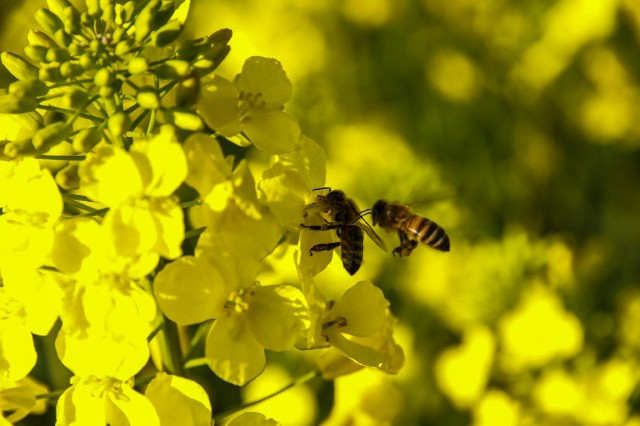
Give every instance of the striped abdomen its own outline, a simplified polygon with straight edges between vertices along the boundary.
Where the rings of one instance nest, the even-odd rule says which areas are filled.
[[[354,275],[361,266],[363,257],[363,247],[364,237],[362,229],[357,226],[353,225],[339,228],[337,233],[341,244],[341,259],[344,267],[350,275]]]
[[[441,251],[450,251],[450,240],[444,229],[434,222],[424,217],[417,215],[413,215],[402,223],[401,228],[407,235],[410,239],[418,241],[427,245],[428,246]]]

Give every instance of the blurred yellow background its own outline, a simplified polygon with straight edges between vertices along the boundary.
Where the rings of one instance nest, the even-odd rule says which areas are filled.
[[[193,38],[227,27],[234,31],[231,53],[218,72],[231,79],[250,55],[279,58],[294,84],[294,100],[289,108],[306,134],[327,149],[327,185],[345,190],[364,209],[380,198],[415,202],[414,211],[438,222],[451,235],[451,253],[442,253],[420,246],[409,259],[392,258],[368,242],[359,279],[370,279],[383,289],[398,320],[398,339],[406,351],[407,365],[396,378],[365,372],[338,379],[334,386],[301,387],[278,396],[261,409],[285,425],[326,424],[479,425],[640,425],[638,382],[640,365],[640,4],[637,0],[324,0],[193,0],[186,33]],[[4,1],[0,6],[2,50],[21,52],[28,29],[35,26],[31,14],[43,4],[42,0]],[[273,367],[245,391],[250,400],[277,389],[291,380],[287,367],[295,357],[277,356]],[[346,275],[336,260],[318,282],[345,281]]]

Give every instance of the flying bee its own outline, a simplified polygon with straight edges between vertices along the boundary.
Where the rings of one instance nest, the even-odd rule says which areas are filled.
[[[380,200],[375,203],[371,209],[372,220],[374,225],[378,225],[388,231],[396,230],[400,239],[400,245],[392,251],[394,255],[405,256],[409,256],[413,250],[417,247],[419,242],[423,243],[437,250],[448,252],[450,249],[450,240],[444,229],[436,223],[422,216],[412,213],[408,206],[404,204],[396,202],[391,203],[384,200]]]
[[[321,213],[326,213],[331,220],[322,225],[309,225],[301,224],[301,226],[308,229],[322,231],[334,229],[340,241],[316,245],[310,248],[310,256],[315,252],[332,250],[341,247],[341,259],[344,267],[350,275],[354,275],[359,269],[362,263],[364,247],[364,237],[363,230],[369,235],[376,244],[386,251],[386,246],[382,240],[362,217],[357,206],[353,200],[347,197],[343,191],[322,187],[313,191],[326,189],[330,191],[325,195],[317,195],[315,203],[310,204],[307,208],[317,207]]]

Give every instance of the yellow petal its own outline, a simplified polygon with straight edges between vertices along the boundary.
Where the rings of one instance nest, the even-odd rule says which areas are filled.
[[[246,319],[243,315],[236,314],[231,316],[221,318],[214,323],[207,337],[205,345],[205,355],[211,368],[218,377],[230,383],[241,386],[255,378],[264,368],[266,360],[263,347],[258,342],[251,332]]]

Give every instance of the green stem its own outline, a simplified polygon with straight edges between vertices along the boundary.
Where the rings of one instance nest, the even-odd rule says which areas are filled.
[[[186,368],[193,368],[193,366],[188,362],[192,361],[191,357],[199,345],[200,342],[208,332],[210,328],[211,322],[205,322],[199,326],[195,333],[190,341],[189,346],[183,359],[183,363]],[[186,365],[189,364],[189,366]]]
[[[35,157],[38,159],[49,160],[70,161],[82,161],[87,157],[84,155],[74,155],[70,156],[66,155],[39,155]]]
[[[34,397],[37,399],[55,399],[60,397],[67,389],[59,389],[61,390],[57,390],[50,392],[42,394],[39,394]]]
[[[161,321],[152,331],[147,338],[147,342],[151,342],[158,333],[163,329],[164,325],[165,324]]]
[[[163,315],[163,320],[164,346],[163,350],[166,368],[169,373],[174,375],[185,376],[183,367],[181,362],[182,356],[180,346],[178,330],[177,324],[170,320]]]
[[[239,405],[214,416],[214,420],[216,424],[221,423],[226,418],[234,414],[239,411],[255,405],[278,395],[286,391],[291,388],[311,380],[321,375],[320,370],[313,370],[298,378],[274,393],[259,399]]]
[[[37,109],[40,109],[49,111],[58,112],[67,115],[73,115],[77,113],[77,111],[67,109],[53,106],[49,105],[38,105]],[[87,113],[80,113],[79,116],[86,119],[96,123],[102,123],[103,119],[92,115]]]

